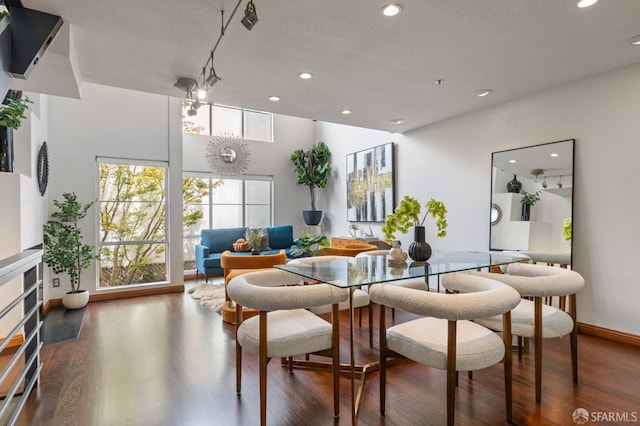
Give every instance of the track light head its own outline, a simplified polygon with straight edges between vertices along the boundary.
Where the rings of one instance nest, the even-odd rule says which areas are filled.
[[[258,18],[254,3],[250,0],[247,4],[247,6],[244,13],[245,15],[241,22],[248,30],[252,30],[252,29],[258,21]]]
[[[205,81],[208,87],[209,88],[213,87],[216,83],[218,81],[222,79],[216,74],[215,70],[212,65],[211,69],[210,74],[206,79]]]

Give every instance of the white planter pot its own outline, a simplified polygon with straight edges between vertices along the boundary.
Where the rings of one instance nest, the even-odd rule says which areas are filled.
[[[78,292],[68,292],[64,294],[62,298],[63,306],[67,309],[77,309],[84,308],[88,304],[89,298],[89,292],[86,290],[81,290]]]

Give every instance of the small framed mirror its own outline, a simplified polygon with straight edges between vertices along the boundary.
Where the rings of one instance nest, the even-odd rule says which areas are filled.
[[[490,216],[491,224],[492,225],[496,225],[500,220],[502,216],[502,213],[500,207],[496,204],[491,204]]]

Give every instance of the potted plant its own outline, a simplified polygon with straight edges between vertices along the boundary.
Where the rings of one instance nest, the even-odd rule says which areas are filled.
[[[291,248],[290,253],[293,258],[302,257],[310,257],[318,255],[318,253],[321,247],[329,247],[330,242],[326,235],[322,234],[318,235],[308,234],[303,234],[299,239],[294,240],[294,244]]]
[[[425,239],[425,231],[424,222],[429,214],[436,219],[436,224],[438,231],[436,236],[442,238],[446,236],[446,230],[447,226],[446,215],[447,211],[443,202],[432,199],[424,205],[427,210],[420,221],[421,206],[416,198],[405,196],[395,210],[393,214],[387,215],[382,230],[386,242],[391,243],[395,238],[396,230],[406,234],[410,227],[414,226],[414,241],[409,247],[409,256],[415,261],[426,261],[431,255],[431,248]]]
[[[534,193],[530,193],[523,190],[521,199],[522,207],[521,221],[530,221],[530,214],[531,206],[535,205],[540,199],[540,190]]]
[[[22,125],[22,120],[26,119],[25,113],[28,108],[28,104],[33,102],[27,97],[22,98],[22,92],[18,91],[9,91],[2,105],[0,105],[0,172],[13,172],[13,130],[17,129]]]
[[[306,225],[318,225],[322,218],[322,210],[316,210],[315,197],[315,188],[325,188],[332,169],[330,163],[331,153],[327,145],[323,142],[319,142],[313,145],[311,149],[306,151],[301,149],[295,150],[291,156],[291,160],[295,166],[295,170],[298,185],[308,186],[310,191],[311,205],[311,210],[302,211]]]
[[[44,250],[43,261],[57,274],[65,273],[69,275],[71,290],[62,297],[63,305],[68,309],[76,309],[84,307],[88,302],[89,296],[88,291],[80,289],[80,279],[82,271],[90,266],[92,260],[97,259],[94,246],[83,244],[82,239],[82,232],[78,224],[86,215],[93,202],[84,204],[77,201],[77,195],[73,193],[63,193],[64,201],[53,200],[53,204],[58,209],[51,214],[51,218],[43,227],[43,233]]]

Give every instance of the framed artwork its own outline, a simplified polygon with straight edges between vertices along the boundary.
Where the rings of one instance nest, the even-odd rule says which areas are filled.
[[[395,177],[394,143],[393,142],[346,155],[347,192],[347,220],[358,222],[383,222],[387,214],[392,214],[395,207],[394,185]]]

